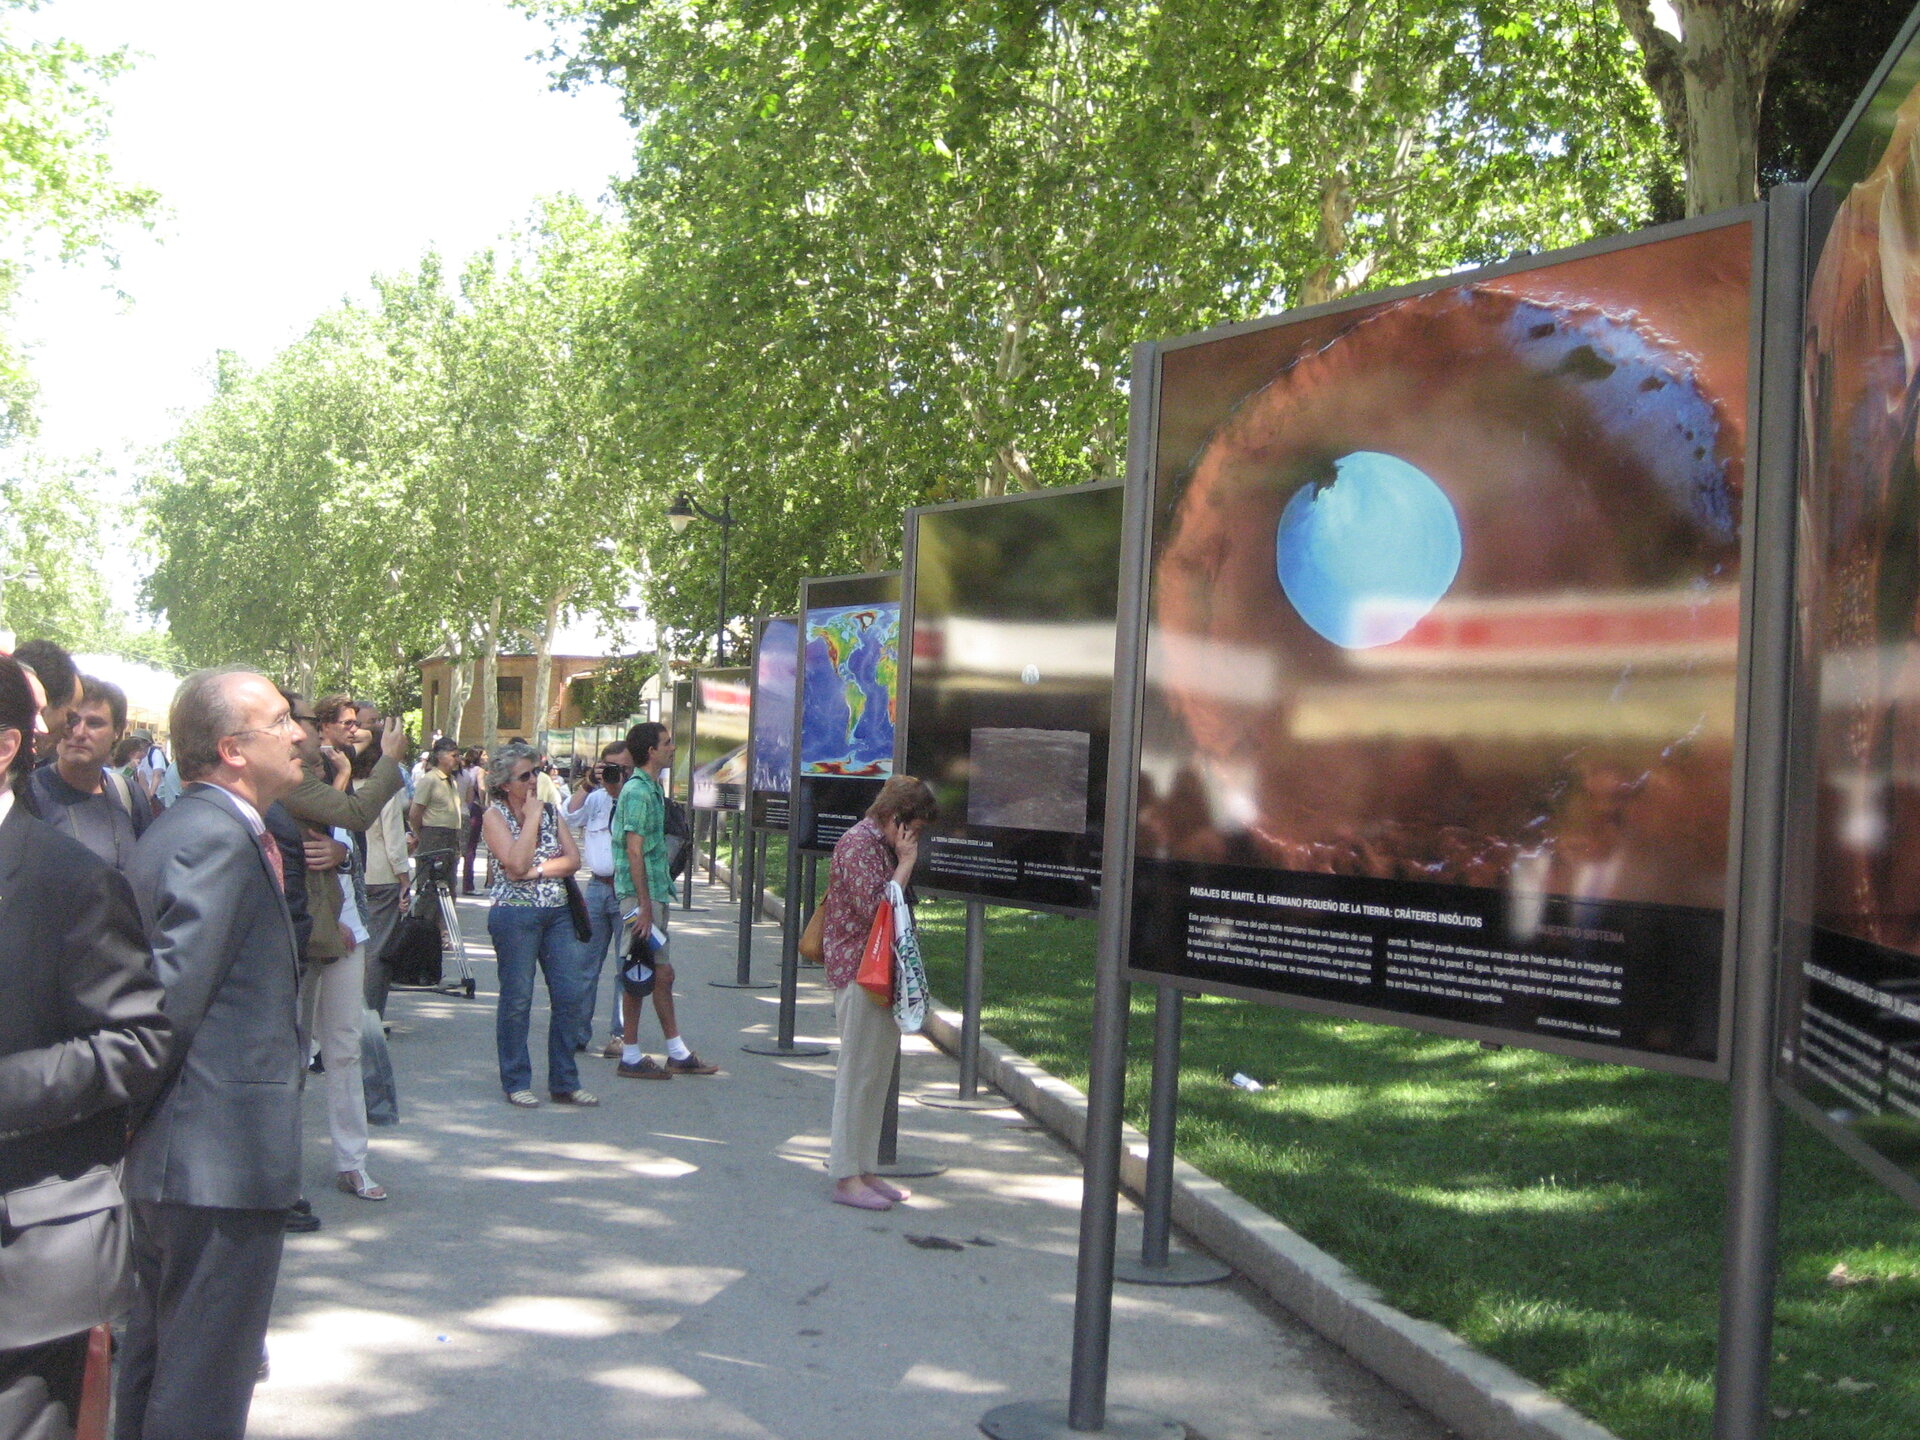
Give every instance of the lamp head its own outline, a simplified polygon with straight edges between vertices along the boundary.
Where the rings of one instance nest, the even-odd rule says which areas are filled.
[[[675,534],[683,534],[695,516],[690,496],[687,492],[681,491],[666,512],[670,526]]]

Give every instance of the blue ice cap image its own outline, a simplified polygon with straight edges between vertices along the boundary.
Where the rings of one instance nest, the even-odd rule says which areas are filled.
[[[1282,590],[1305,622],[1322,637],[1343,648],[1364,649],[1393,643],[1407,634],[1447,592],[1457,574],[1462,556],[1462,537],[1455,507],[1438,485],[1417,467],[1389,453],[1354,451],[1333,461],[1333,478],[1304,484],[1285,505],[1277,529],[1276,564]]]

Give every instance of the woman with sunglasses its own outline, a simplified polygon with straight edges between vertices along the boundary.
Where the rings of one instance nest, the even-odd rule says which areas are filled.
[[[581,858],[572,834],[555,807],[541,800],[536,784],[537,751],[522,743],[502,746],[489,765],[489,786],[494,799],[482,820],[482,835],[496,865],[488,925],[498,960],[499,990],[496,1036],[501,1082],[509,1103],[528,1109],[538,1105],[527,1044],[535,965],[545,974],[551,1012],[548,1033],[548,1091],[554,1102],[591,1107],[599,1100],[579,1087],[575,1042],[585,1001],[582,968],[562,881],[578,870]]]

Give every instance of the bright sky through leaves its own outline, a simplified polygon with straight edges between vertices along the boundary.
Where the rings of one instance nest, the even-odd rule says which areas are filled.
[[[432,244],[454,261],[489,244],[527,214],[536,196],[562,190],[594,199],[627,164],[631,140],[611,89],[550,93],[546,63],[529,57],[549,43],[549,31],[500,0],[336,0],[323,7],[248,0],[63,0],[22,21],[32,34],[65,34],[97,50],[128,44],[143,57],[111,89],[114,158],[122,180],[156,187],[167,210],[156,235],[128,233],[117,278],[96,263],[63,273],[49,265],[29,281],[19,321],[41,388],[42,447],[59,452],[107,450],[109,461],[166,440],[176,413],[205,400],[212,352],[231,348],[258,364],[375,272],[411,268]],[[115,280],[133,301],[124,307],[101,282]]]

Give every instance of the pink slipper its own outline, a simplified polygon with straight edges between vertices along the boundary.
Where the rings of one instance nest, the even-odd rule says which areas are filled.
[[[886,1211],[891,1209],[893,1202],[882,1194],[872,1189],[863,1186],[857,1190],[849,1192],[836,1188],[832,1193],[832,1200],[836,1203],[870,1211]]]
[[[911,1198],[911,1191],[904,1187],[895,1186],[883,1179],[877,1177],[869,1183],[869,1189],[892,1201],[902,1202]]]

